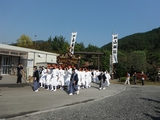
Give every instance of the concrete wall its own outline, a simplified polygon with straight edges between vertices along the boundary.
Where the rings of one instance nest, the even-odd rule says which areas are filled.
[[[50,54],[46,54],[35,52],[29,52],[28,55],[28,62],[29,60],[31,64],[31,61],[33,61],[33,64],[34,65],[32,66],[28,66],[28,64],[26,69],[27,73],[27,76],[32,76],[33,74],[33,67],[34,66],[37,65],[36,66],[38,65],[39,67],[40,63],[57,63],[57,56]]]
[[[57,57],[52,55],[47,55],[47,61],[45,62],[50,63],[57,63]]]

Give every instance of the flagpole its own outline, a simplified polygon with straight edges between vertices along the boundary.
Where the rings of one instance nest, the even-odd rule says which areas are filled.
[[[112,81],[114,79],[114,75],[113,68],[114,70],[113,61],[113,34],[114,34],[112,29],[112,49],[111,62],[112,67],[112,71],[111,75],[112,73],[111,77],[112,75]]]

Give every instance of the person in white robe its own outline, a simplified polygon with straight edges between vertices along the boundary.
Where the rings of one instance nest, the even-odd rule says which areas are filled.
[[[63,89],[64,83],[64,78],[65,74],[63,68],[62,70],[62,66],[59,67],[59,71],[58,74],[59,72],[58,77],[58,85],[60,85],[60,89],[63,90],[64,88]]]
[[[80,90],[81,84],[82,86],[81,81],[81,72],[82,74],[81,69],[80,67],[78,71],[77,72],[79,81],[78,79],[78,90]]]
[[[59,70],[56,65],[53,67],[52,74],[51,72],[52,75],[50,81],[51,91],[56,91],[57,89],[58,82],[58,78],[59,72],[58,74]]]
[[[88,69],[85,69],[85,88],[88,89],[89,85],[89,79],[90,75],[89,74]]]
[[[71,66],[68,66],[66,70],[66,75],[65,76],[66,80],[65,78],[65,85],[67,86],[68,92],[69,90],[70,80],[72,72],[72,70]]]
[[[110,84],[110,81],[111,77],[107,70],[106,70],[105,74],[106,78],[106,82],[107,88]]]
[[[100,74],[99,70],[96,70],[95,75],[95,80],[98,85],[99,82],[99,78],[98,77]]]
[[[40,82],[41,86],[39,86],[44,88],[45,86],[46,77],[47,73],[47,68],[43,67],[43,69],[41,75]]]
[[[88,87],[91,87],[92,83],[92,73],[91,72],[93,71],[89,70],[88,73],[89,74],[88,81]]]
[[[84,67],[81,72],[81,88],[84,89],[85,85],[85,72]]]
[[[96,83],[96,70],[93,69],[92,72],[92,82],[95,83]]]
[[[49,88],[51,76],[52,75],[51,72],[50,68],[47,68],[46,76],[45,85],[46,86],[46,90],[47,90],[51,89]]]

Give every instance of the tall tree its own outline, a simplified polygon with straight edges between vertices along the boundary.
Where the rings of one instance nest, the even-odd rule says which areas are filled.
[[[128,63],[126,54],[122,53],[124,52],[118,51],[118,63],[115,63],[114,66],[115,76],[113,76],[119,78],[126,75],[126,72],[129,70],[126,68],[131,68],[129,66],[131,65],[129,64]]]
[[[100,52],[100,49],[96,46],[90,44],[86,47],[85,51],[88,52]]]
[[[59,54],[63,54],[63,53],[67,52],[67,47],[69,47],[69,45],[67,41],[64,40],[66,39],[62,36],[55,36],[52,41],[51,43],[51,47],[53,51],[59,53]]]
[[[85,47],[83,43],[81,42],[82,43],[78,43],[76,42],[75,46],[74,51],[81,52],[79,51],[84,51],[85,49]]]
[[[21,47],[26,47],[27,48],[33,45],[33,43],[32,39],[28,36],[23,34],[24,35],[21,35],[19,39],[17,41],[17,45]]]
[[[129,60],[127,61],[130,61],[131,71],[132,72],[137,71],[141,72],[139,71],[143,71],[146,72],[146,52],[144,51],[134,51],[133,54],[132,52],[130,57],[129,55]]]
[[[103,70],[108,70],[109,72],[109,66],[110,68],[109,64],[110,66],[110,56],[111,52],[107,50],[103,50],[102,53],[104,54],[100,56],[100,61],[101,65],[100,63],[100,69]]]
[[[148,51],[147,54],[147,74],[150,76],[148,76],[150,80],[155,80],[155,78],[158,74],[158,69],[160,65],[160,53],[159,55],[160,51],[154,50],[156,51]]]

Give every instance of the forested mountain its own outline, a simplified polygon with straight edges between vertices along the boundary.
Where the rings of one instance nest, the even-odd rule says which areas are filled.
[[[156,75],[157,77],[157,68],[160,68],[160,27],[150,31],[142,33],[138,33],[131,35],[125,37],[118,40],[118,57],[119,61],[115,66],[119,72],[124,71],[130,71],[128,72],[132,73],[135,71],[141,72],[139,71],[145,71],[145,73],[149,74],[150,79],[154,80]],[[111,51],[112,49],[112,43],[109,43],[109,44],[102,46],[101,49],[105,49]],[[122,74],[124,74],[123,72]]]
[[[124,52],[142,50],[153,51],[158,50],[159,52],[160,48],[160,27],[155,29],[154,29],[150,31],[142,33],[138,33],[131,35],[125,37],[118,40],[118,50],[124,51]],[[110,43],[101,47],[104,49],[111,50],[112,48],[112,44]]]

